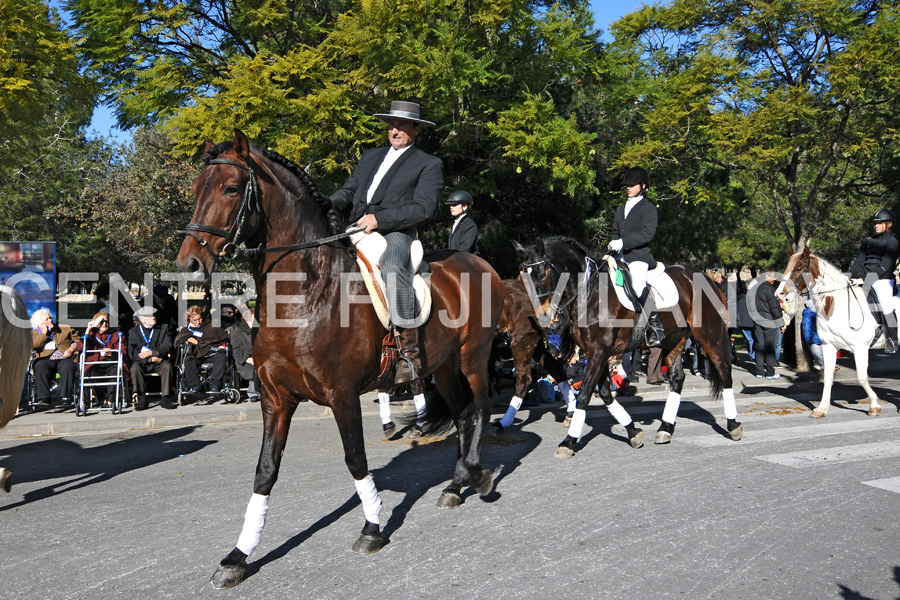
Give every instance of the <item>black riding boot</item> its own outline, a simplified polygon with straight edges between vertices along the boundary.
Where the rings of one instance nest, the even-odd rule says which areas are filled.
[[[640,302],[644,311],[649,311],[647,326],[645,333],[645,341],[648,348],[657,347],[661,345],[662,341],[665,337],[665,332],[663,326],[655,309],[655,300],[651,297],[649,288],[646,286],[640,298]]]
[[[892,354],[897,352],[898,342],[898,327],[888,325],[885,330],[885,346],[884,351],[888,354]]]
[[[398,345],[400,348],[400,357],[397,362],[395,380],[396,385],[404,384],[419,378],[421,367],[419,340],[419,333],[418,328],[413,327],[401,330],[398,329]]]

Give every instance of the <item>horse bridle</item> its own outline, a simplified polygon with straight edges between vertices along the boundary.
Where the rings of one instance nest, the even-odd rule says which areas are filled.
[[[251,166],[237,161],[216,158],[205,161],[206,165],[223,164],[235,166],[247,172],[249,176],[238,212],[231,226],[228,230],[200,223],[190,223],[182,230],[176,230],[176,233],[181,233],[192,236],[200,245],[210,251],[216,260],[221,259],[230,260],[235,258],[240,252],[238,248],[240,235],[244,227],[253,215],[262,215],[262,207],[260,201],[260,194],[256,176]],[[223,246],[221,251],[215,252],[209,244],[195,232],[201,232],[225,238],[226,242]]]
[[[192,237],[210,252],[217,264],[219,259],[231,260],[242,254],[256,256],[261,253],[284,252],[311,248],[321,246],[350,236],[364,230],[357,226],[348,228],[345,232],[307,242],[290,245],[265,248],[262,244],[256,248],[240,248],[242,230],[252,216],[263,214],[260,191],[257,178],[251,166],[240,162],[227,159],[207,159],[205,165],[224,164],[235,166],[247,172],[249,176],[238,212],[229,230],[200,223],[189,223],[184,229],[175,231]],[[195,232],[201,232],[225,238],[226,242],[221,251],[217,252],[201,237]]]

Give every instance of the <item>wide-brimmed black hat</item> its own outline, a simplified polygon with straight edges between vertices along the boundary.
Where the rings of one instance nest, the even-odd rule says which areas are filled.
[[[436,124],[420,118],[420,106],[418,103],[403,101],[391,101],[390,110],[388,113],[379,113],[372,115],[383,121],[388,121],[394,119],[401,119],[414,122],[426,126],[433,126]]]

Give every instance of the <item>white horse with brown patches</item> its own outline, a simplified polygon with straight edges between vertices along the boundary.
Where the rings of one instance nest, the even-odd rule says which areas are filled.
[[[869,308],[864,286],[852,285],[848,277],[832,264],[812,253],[808,247],[801,252],[794,254],[789,261],[780,290],[789,281],[801,292],[808,291],[817,313],[816,322],[818,334],[822,341],[824,384],[821,402],[811,414],[812,418],[823,418],[829,409],[838,349],[850,350],[854,356],[858,382],[866,392],[870,405],[868,415],[877,416],[882,410],[878,398],[868,381],[869,349],[883,349],[885,340],[878,326],[878,321]]]
[[[21,298],[9,287],[0,285],[0,428],[4,427],[16,413],[19,404],[31,349],[31,339],[27,312]],[[9,493],[11,486],[11,472],[0,467],[0,487]]]

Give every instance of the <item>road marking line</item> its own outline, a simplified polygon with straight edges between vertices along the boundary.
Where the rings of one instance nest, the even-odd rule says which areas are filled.
[[[835,423],[820,423],[802,426],[760,430],[754,430],[752,422],[745,424],[745,432],[740,444],[757,443],[780,442],[792,439],[803,439],[833,435],[900,428],[900,417],[881,417],[876,419],[857,420]],[[729,446],[736,443],[723,435],[712,434],[712,435],[678,437],[678,441],[704,447]]]
[[[891,478],[888,478],[862,482],[863,484],[896,493],[900,493],[900,477],[895,477]]]
[[[784,466],[798,468],[838,463],[854,462],[868,460],[900,457],[900,441],[892,441],[811,450],[780,454],[762,455],[755,458]]]

